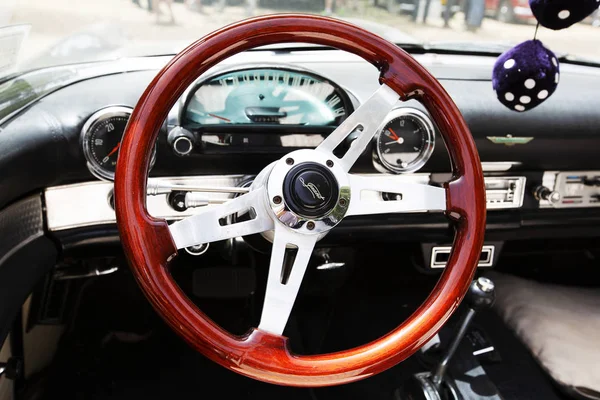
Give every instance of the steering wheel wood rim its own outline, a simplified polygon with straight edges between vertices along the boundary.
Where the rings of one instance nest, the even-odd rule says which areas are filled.
[[[475,143],[465,122],[457,107],[438,81],[423,67],[402,49],[373,34],[346,22],[324,17],[286,14],[253,18],[223,28],[195,42],[175,57],[161,70],[142,95],[129,121],[121,148],[116,172],[115,187],[116,214],[123,247],[135,277],[150,302],[167,323],[196,350],[228,369],[262,381],[283,385],[315,387],[348,383],[379,373],[412,355],[438,331],[458,306],[469,286],[478,263],[484,237],[486,208],[483,175]],[[160,128],[176,101],[197,77],[219,62],[239,52],[263,45],[290,42],[314,43],[333,47],[353,53],[365,59],[380,70],[380,83],[388,85],[404,100],[417,99],[423,103],[436,123],[447,146],[453,171],[453,179],[445,185],[448,217],[454,222],[456,233],[453,248],[447,266],[429,297],[408,319],[390,333],[368,344],[336,353],[308,356],[293,355],[289,350],[287,338],[255,329],[240,337],[228,333],[214,323],[191,302],[172,279],[169,273],[169,263],[177,252],[166,221],[151,217],[146,210],[146,185],[150,156]]]

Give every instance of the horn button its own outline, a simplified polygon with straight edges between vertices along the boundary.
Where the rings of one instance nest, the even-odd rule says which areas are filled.
[[[283,192],[286,203],[290,210],[298,215],[311,218],[317,218],[326,215],[333,209],[337,202],[339,193],[338,183],[332,173],[325,167],[319,164],[310,162],[306,162],[296,166],[289,171],[285,178],[283,186]]]

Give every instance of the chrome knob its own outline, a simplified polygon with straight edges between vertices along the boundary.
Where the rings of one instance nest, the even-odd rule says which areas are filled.
[[[535,198],[539,201],[543,200],[548,202],[553,205],[558,204],[561,200],[561,194],[558,192],[550,189],[545,186],[539,186],[535,188],[533,193]]]
[[[494,282],[489,279],[484,277],[480,277],[475,281],[477,286],[477,287],[486,293],[490,293],[490,292],[494,291],[495,287]]]
[[[189,131],[181,127],[175,127],[169,132],[168,137],[168,142],[171,146],[175,154],[180,156],[184,156],[189,155],[192,151],[194,147],[194,138],[193,134]]]

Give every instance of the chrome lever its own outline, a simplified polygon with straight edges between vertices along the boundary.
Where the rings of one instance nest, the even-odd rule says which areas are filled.
[[[330,270],[340,268],[345,266],[346,264],[343,262],[327,262],[329,263],[324,263],[316,267],[317,270]]]
[[[147,195],[154,196],[164,194],[168,194],[174,191],[189,192],[218,193],[247,194],[250,190],[248,187],[222,187],[216,186],[210,187],[171,183],[156,179],[148,179],[147,188]]]
[[[77,279],[93,277],[109,275],[119,270],[118,266],[112,266],[105,269],[99,268],[94,268],[83,271],[80,270],[75,272],[73,271],[69,271],[68,268],[55,271],[53,275],[53,279],[58,281],[65,280]]]
[[[322,260],[323,258],[323,263],[318,265],[316,268],[318,270],[328,270],[337,269],[345,266],[347,264],[344,262],[332,262],[328,253],[322,250],[321,254]]]
[[[206,206],[210,204],[222,204],[232,199],[210,199],[199,193],[191,192],[186,192],[184,202],[186,208],[190,208],[201,207]]]

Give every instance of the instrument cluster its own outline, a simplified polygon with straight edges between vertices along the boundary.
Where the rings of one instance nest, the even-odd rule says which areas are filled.
[[[315,148],[354,110],[351,95],[340,86],[326,78],[304,69],[276,66],[238,66],[201,78],[182,99],[176,126],[170,125],[166,141],[177,156],[188,157],[210,154],[234,154],[285,153],[302,148]],[[374,138],[371,153],[373,168],[384,173],[408,173],[418,171],[430,158],[435,146],[435,129],[429,117],[418,109],[407,107],[395,108],[380,126]],[[81,144],[88,168],[93,175],[104,180],[113,180],[122,137],[133,109],[125,106],[110,106],[96,111],[85,123],[81,133]],[[155,147],[151,165],[156,161]]]

